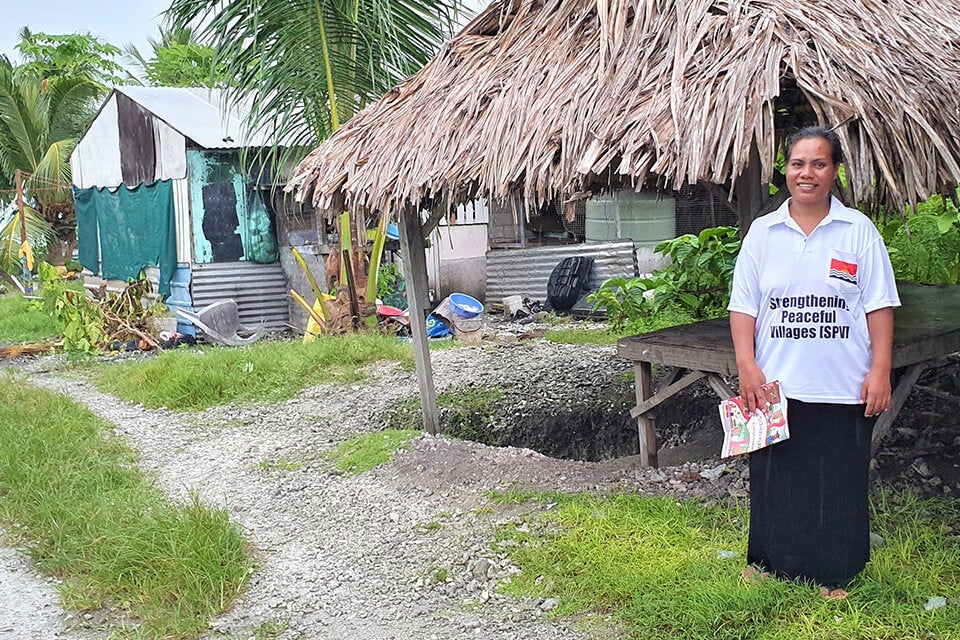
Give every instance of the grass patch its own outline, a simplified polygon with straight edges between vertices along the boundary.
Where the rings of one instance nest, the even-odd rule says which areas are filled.
[[[0,344],[15,344],[39,342],[57,338],[60,334],[61,329],[58,321],[43,309],[42,302],[38,300],[28,300],[18,293],[11,293],[4,295],[0,295]]]
[[[885,640],[958,638],[960,607],[955,598],[960,589],[960,511],[953,500],[923,500],[908,496],[882,495],[875,502],[874,530],[885,538],[888,545],[874,551],[872,561],[850,586],[851,597],[841,602],[825,602],[813,586],[772,580],[755,585],[744,585],[738,575],[745,562],[748,513],[741,507],[705,507],[691,501],[623,495],[607,497],[538,494],[535,499],[557,503],[553,509],[499,531],[501,547],[523,571],[502,588],[512,595],[558,598],[558,615],[606,616],[630,638],[657,639],[689,638],[716,640],[766,639],[777,640]],[[952,598],[946,608],[925,612],[924,605],[934,594]],[[521,491],[498,499],[515,502],[523,497]],[[737,551],[738,557],[727,560],[720,551]]]
[[[450,437],[468,440],[478,440],[484,428],[495,422],[502,407],[504,396],[502,390],[498,388],[471,387],[455,390],[448,390],[437,394],[437,403],[443,417],[443,433]]]
[[[289,621],[285,620],[268,620],[257,626],[253,631],[255,640],[269,640],[280,637],[289,627]]]
[[[8,375],[0,377],[0,520],[9,525],[12,534],[29,549],[41,571],[61,579],[60,591],[65,607],[79,610],[118,606],[140,621],[145,638],[188,637],[206,629],[210,619],[228,606],[245,583],[251,564],[240,529],[229,521],[226,511],[202,505],[195,496],[185,505],[171,505],[134,464],[135,454],[109,434],[109,426],[73,401]]]
[[[338,471],[348,474],[358,474],[372,469],[392,459],[397,451],[408,448],[412,440],[423,433],[419,430],[407,430],[390,429],[356,436],[345,441],[336,447],[326,452],[325,457],[332,462]]]
[[[677,307],[669,306],[659,311],[632,319],[628,322],[622,331],[621,336],[627,336],[650,332],[665,328],[689,324],[713,318],[697,318],[687,310]],[[723,317],[719,315],[715,317]]]
[[[247,348],[224,348],[208,346],[201,349],[181,349],[169,351],[149,359],[97,365],[92,381],[102,390],[125,400],[140,403],[149,408],[167,407],[171,409],[196,411],[227,403],[278,402],[292,398],[305,388],[319,384],[356,382],[363,379],[362,367],[381,360],[399,361],[405,366],[413,367],[412,349],[395,338],[374,333],[362,333],[345,336],[324,337],[307,344],[296,341],[278,341],[257,343]]]
[[[505,394],[498,388],[468,387],[452,390],[448,389],[437,394],[437,404],[440,411],[441,428],[444,435],[467,440],[478,438],[478,426],[495,421],[502,407]],[[419,397],[412,397],[396,401],[390,411],[387,421],[390,428],[405,430],[422,430],[422,415]]]
[[[557,343],[579,345],[606,345],[615,344],[622,335],[608,328],[598,329],[591,329],[567,327],[549,329],[544,336],[545,340]]]

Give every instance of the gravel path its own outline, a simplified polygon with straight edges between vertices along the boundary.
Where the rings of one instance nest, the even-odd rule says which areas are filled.
[[[484,638],[537,640],[589,638],[588,633],[547,615],[554,603],[510,598],[497,593],[497,582],[518,570],[492,546],[494,527],[523,516],[527,507],[491,507],[485,492],[496,487],[524,486],[566,490],[631,490],[648,494],[673,493],[714,497],[742,490],[743,479],[737,464],[725,469],[717,462],[640,471],[632,458],[593,463],[551,459],[527,449],[493,447],[425,435],[393,462],[365,474],[345,476],[332,472],[321,454],[350,435],[378,430],[391,402],[416,396],[416,374],[393,365],[371,367],[367,382],[346,387],[318,386],[278,406],[220,407],[194,414],[148,409],[103,395],[83,379],[45,368],[39,360],[27,369],[32,382],[77,399],[110,423],[142,454],[141,464],[176,501],[197,491],[205,502],[224,505],[256,550],[258,567],[236,605],[211,625],[210,637],[248,638],[268,625],[286,629],[277,637],[343,640]],[[442,387],[500,384],[514,387],[534,403],[547,389],[594,394],[628,368],[611,347],[564,346],[537,340],[523,343],[439,350],[432,354],[435,378]],[[47,589],[36,606],[51,611],[47,629],[56,632],[62,618]],[[0,616],[0,639],[56,636],[9,635],[11,622]],[[0,590],[0,609],[6,611],[11,594]],[[19,561],[3,554],[0,563],[16,565]]]
[[[61,610],[54,586],[34,571],[31,563],[24,555],[9,547],[0,546],[0,640],[46,640],[63,637],[66,614]]]

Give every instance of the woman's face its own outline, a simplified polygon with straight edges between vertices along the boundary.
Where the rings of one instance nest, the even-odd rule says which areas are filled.
[[[829,203],[832,187],[837,177],[838,167],[832,161],[830,145],[825,139],[817,137],[800,139],[794,145],[786,165],[786,177],[788,189],[792,197],[798,204],[811,205]]]

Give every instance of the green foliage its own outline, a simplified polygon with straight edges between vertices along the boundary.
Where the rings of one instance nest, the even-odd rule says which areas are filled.
[[[398,361],[412,367],[412,348],[390,336],[360,333],[343,336],[322,336],[312,343],[262,341],[243,349],[206,346],[201,350],[179,350],[167,351],[155,358],[96,366],[93,382],[103,390],[126,400],[140,403],[149,408],[167,407],[171,409],[195,411],[230,403],[279,402],[289,399],[307,387],[324,383],[341,383],[363,380],[363,367],[382,360]]]
[[[698,322],[701,318],[696,317],[689,309],[676,306],[666,306],[655,313],[636,318],[627,323],[621,332],[621,336],[626,336],[649,332],[665,328]]]
[[[7,57],[0,55],[0,181],[13,186],[15,170],[25,173],[24,183],[28,239],[36,246],[46,245],[51,260],[58,261],[62,259],[61,243],[71,244],[75,239],[75,219],[73,211],[69,157],[81,133],[93,117],[93,101],[101,91],[100,85],[85,76],[56,75],[52,78],[39,75],[25,66],[15,67]],[[16,257],[10,248],[15,233],[19,242],[19,217],[2,230],[4,268],[9,270]]]
[[[173,44],[155,50],[155,58],[148,63],[146,71],[150,83],[155,86],[174,86],[179,87],[216,86],[222,84],[223,66],[215,67],[214,63],[215,51],[212,47],[195,43]]]
[[[47,243],[56,238],[56,232],[45,218],[31,206],[25,204],[24,209],[16,213],[5,227],[0,228],[0,269],[15,277],[20,277],[22,273],[22,265],[19,258],[19,250],[22,243],[21,232],[22,234],[21,215],[25,217],[26,236],[34,255],[35,260],[43,260]]]
[[[352,437],[325,453],[325,457],[332,462],[337,470],[346,474],[358,474],[372,469],[391,460],[398,451],[409,448],[413,440],[423,433],[418,430],[403,430],[389,429],[383,431],[365,434]]]
[[[649,498],[631,494],[607,496],[515,493],[499,500],[535,499],[542,509],[521,523],[500,528],[498,552],[506,553],[522,572],[503,587],[510,595],[558,599],[557,615],[603,617],[627,638],[650,640],[681,638],[728,640],[759,638],[774,640],[820,640],[837,637],[852,640],[954,638],[960,625],[960,607],[950,606],[930,613],[923,608],[929,596],[955,594],[960,587],[960,550],[955,533],[960,527],[960,513],[954,500],[921,500],[913,496],[882,495],[876,500],[872,528],[888,542],[885,547],[874,550],[866,570],[851,583],[849,599],[839,602],[823,601],[814,585],[772,579],[756,584],[745,584],[738,575],[745,562],[748,514],[742,506],[707,507],[671,497]]]
[[[377,290],[376,297],[384,301],[390,294],[400,290],[400,286],[403,282],[403,278],[397,265],[392,263],[381,263],[378,271]]]
[[[616,331],[628,324],[636,324],[672,308],[689,312],[695,320],[723,315],[729,299],[734,267],[741,242],[736,228],[722,226],[703,230],[698,235],[688,234],[658,244],[655,251],[671,258],[671,263],[668,267],[654,272],[651,277],[617,278],[606,280],[599,290],[586,298],[594,305],[594,310],[603,308]]]
[[[544,340],[562,344],[587,345],[585,344],[604,345],[615,344],[621,335],[618,331],[610,329],[559,328],[552,328],[545,333]]]
[[[161,28],[159,41],[150,37],[151,55],[149,59],[132,44],[127,45],[124,49],[127,59],[138,73],[139,79],[152,86],[185,87],[224,87],[227,83],[226,66],[221,62],[215,62],[216,52],[212,46],[201,44],[196,41],[193,28]]]
[[[644,277],[624,278],[618,277],[604,281],[599,290],[587,296],[587,301],[593,304],[593,311],[603,308],[615,331],[620,329],[628,322],[649,314],[652,309],[651,303],[645,293],[654,287],[653,279]]]
[[[688,234],[660,243],[655,250],[671,258],[671,265],[655,273],[653,279],[654,305],[657,310],[673,305],[688,309],[698,318],[705,318],[724,313],[729,299],[734,267],[740,247],[740,241],[737,229],[733,227],[716,227],[703,230],[699,235]]]
[[[40,80],[63,79],[79,79],[96,83],[105,89],[107,85],[123,84],[128,76],[121,65],[113,60],[121,53],[119,48],[104,42],[89,33],[78,33],[59,35],[32,32],[24,26],[19,33],[21,40],[17,47],[26,61],[22,66],[23,73],[28,73]]]
[[[269,640],[280,637],[289,627],[289,623],[286,619],[281,621],[275,620],[266,620],[253,629],[255,640]]]
[[[134,463],[136,455],[112,434],[112,427],[84,408],[58,394],[32,386],[13,375],[0,378],[0,518],[17,541],[28,549],[42,572],[58,579],[62,603],[69,609],[116,607],[141,623],[144,638],[184,638],[206,631],[211,619],[230,605],[243,586],[252,566],[240,528],[231,522],[223,509],[204,506],[195,495],[184,504],[171,505]]]
[[[437,404],[440,411],[440,420],[444,435],[461,439],[483,441],[483,434],[499,418],[504,402],[504,395],[502,389],[470,386],[457,389],[447,389],[437,394]],[[419,398],[409,398],[394,403],[387,420],[391,428],[399,429],[418,430],[422,429],[422,414]]]
[[[918,206],[916,211],[906,217],[906,225],[902,218],[891,219],[880,227],[897,279],[915,281],[928,284],[955,284],[960,282],[960,213],[954,203],[939,196],[934,197]]]
[[[64,349],[69,352],[91,354],[105,338],[105,319],[101,308],[87,297],[81,285],[68,283],[64,277],[51,265],[41,262],[38,266],[45,308],[60,325],[64,343]]]
[[[411,0],[404,2],[378,0],[354,1],[257,0],[249,2],[223,2],[219,0],[173,0],[167,15],[175,27],[195,27],[198,41],[217,50],[214,64],[224,66],[231,81],[228,90],[233,97],[251,99],[252,107],[248,125],[253,131],[268,130],[275,139],[286,141],[286,149],[312,148],[373,99],[377,99],[403,79],[421,68],[452,33],[460,8],[460,0]]]
[[[45,311],[43,305],[38,301],[25,299],[19,292],[0,296],[0,344],[11,344],[39,342],[59,336],[60,325],[50,314]]]
[[[496,421],[504,402],[504,396],[501,389],[469,386],[461,389],[443,391],[437,395],[437,403],[442,413],[443,431],[446,436],[467,440],[482,441],[481,431],[486,432],[489,426]]]

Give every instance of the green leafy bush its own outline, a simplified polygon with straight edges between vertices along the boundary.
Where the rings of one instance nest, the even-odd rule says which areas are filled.
[[[390,263],[381,263],[378,270],[377,293],[377,297],[382,299],[392,293],[400,290],[400,286],[403,282],[403,278],[397,265]]]
[[[643,318],[672,308],[691,315],[696,319],[715,317],[724,313],[728,302],[735,263],[740,247],[739,235],[735,227],[722,226],[705,229],[697,235],[688,234],[660,243],[654,250],[671,258],[671,264],[666,268],[656,271],[648,278],[616,278],[605,281],[599,290],[587,297],[596,310],[603,307],[614,328],[641,322]]]
[[[650,313],[651,309],[649,300],[645,297],[645,293],[653,287],[653,281],[649,278],[635,277],[633,278],[614,278],[604,281],[599,290],[587,296],[587,301],[593,304],[593,311],[603,308],[610,322],[616,331],[626,324]]]
[[[671,258],[671,265],[654,273],[654,306],[658,310],[672,304],[687,309],[698,318],[712,317],[724,312],[729,299],[734,267],[741,244],[737,229],[733,227],[722,226],[705,229],[698,235],[688,234],[660,243],[655,250]]]
[[[82,286],[70,284],[56,268],[42,261],[38,266],[38,272],[41,278],[44,304],[48,311],[61,324],[64,341],[64,347],[68,352],[83,353],[92,353],[103,339],[105,322],[102,311],[97,305],[88,300]]]
[[[879,227],[888,251],[896,278],[930,284],[955,284],[960,282],[960,212],[953,203],[938,196],[918,205],[916,212],[907,216],[905,224],[901,217],[890,220]]]

